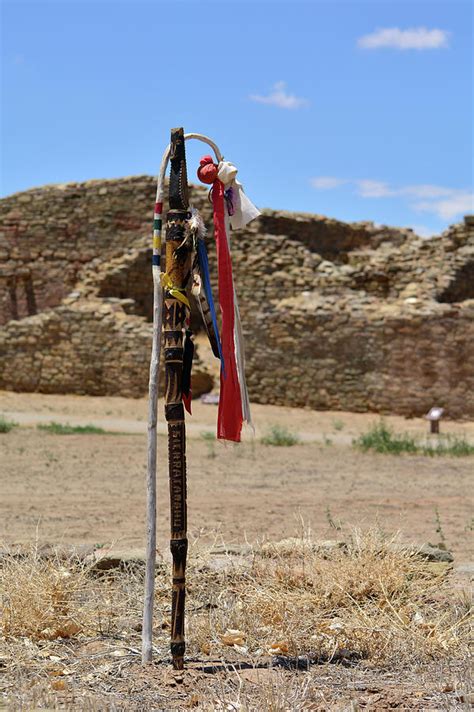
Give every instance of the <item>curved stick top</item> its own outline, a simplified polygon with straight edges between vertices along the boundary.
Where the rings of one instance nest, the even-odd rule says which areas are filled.
[[[189,133],[184,135],[185,141],[191,139],[196,139],[208,144],[213,150],[215,154],[218,163],[222,161],[223,157],[217,145],[211,139],[204,135],[197,133]]]
[[[162,160],[160,165],[160,169],[157,182],[156,199],[158,203],[162,199],[164,179],[171,151],[171,146],[169,143],[163,154]],[[206,136],[198,133],[188,133],[183,135],[185,140],[195,139],[203,142],[209,145],[213,150],[218,164],[223,158],[223,157],[216,143]]]

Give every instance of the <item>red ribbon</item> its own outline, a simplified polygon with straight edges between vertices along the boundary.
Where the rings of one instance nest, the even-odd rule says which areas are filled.
[[[224,363],[221,368],[217,432],[218,438],[232,441],[240,442],[243,418],[240,387],[238,377],[235,355],[234,332],[234,292],[231,257],[226,233],[224,184],[217,178],[213,183],[212,197],[214,216],[214,229],[217,253],[219,289],[219,301],[222,319],[222,331],[221,338]]]

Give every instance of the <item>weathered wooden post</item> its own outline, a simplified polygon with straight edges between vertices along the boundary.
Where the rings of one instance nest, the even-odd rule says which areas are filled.
[[[432,407],[425,417],[430,423],[430,434],[439,434],[440,431],[439,426],[441,418],[444,412],[444,409],[440,407]]]

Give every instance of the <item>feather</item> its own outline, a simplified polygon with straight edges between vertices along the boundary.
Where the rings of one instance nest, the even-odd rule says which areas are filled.
[[[218,358],[221,358],[221,346],[220,342],[216,316],[211,291],[211,302],[209,302],[203,283],[201,265],[198,259],[193,268],[193,281],[191,291],[194,297],[200,311],[205,329],[214,355]],[[202,241],[199,239],[198,244]]]
[[[188,226],[189,230],[195,234],[197,238],[203,239],[207,233],[207,229],[204,223],[202,216],[196,208],[191,208],[191,217],[188,222]]]

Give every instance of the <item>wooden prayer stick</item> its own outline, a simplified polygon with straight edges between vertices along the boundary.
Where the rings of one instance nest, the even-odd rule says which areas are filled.
[[[169,201],[170,209],[167,215],[166,236],[166,269],[168,286],[165,291],[163,319],[165,378],[165,416],[168,423],[168,442],[171,530],[170,546],[173,560],[172,610],[171,623],[171,649],[173,668],[180,670],[184,668],[185,638],[184,632],[185,614],[185,577],[187,546],[187,497],[184,406],[182,401],[183,335],[189,313],[189,307],[185,293],[185,288],[190,278],[192,245],[186,243],[186,222],[189,218],[188,207],[188,196],[183,129],[173,129],[171,133],[171,148],[170,159],[171,165]]]
[[[184,415],[181,399],[182,367],[183,329],[187,316],[187,305],[175,295],[184,296],[184,288],[188,283],[191,264],[191,245],[184,241],[185,233],[184,221],[189,218],[184,140],[196,139],[205,143],[213,149],[217,162],[223,158],[216,144],[206,136],[194,133],[183,135],[182,129],[173,129],[171,143],[164,152],[158,177],[153,226],[153,344],[150,365],[148,429],[147,487],[147,553],[142,638],[142,660],[144,664],[152,661],[153,614],[156,550],[156,487],[158,383],[161,348],[162,318],[166,320],[164,330],[164,347],[168,349],[165,368],[166,378],[166,417],[168,421],[170,462],[171,546],[173,557],[172,647],[173,665],[182,669],[184,652],[184,608],[186,555],[187,551],[185,434]],[[168,273],[163,275],[160,268],[162,213],[165,173],[171,159],[170,192],[170,212],[168,219],[166,262]],[[163,285],[166,297],[165,305],[163,310]]]

